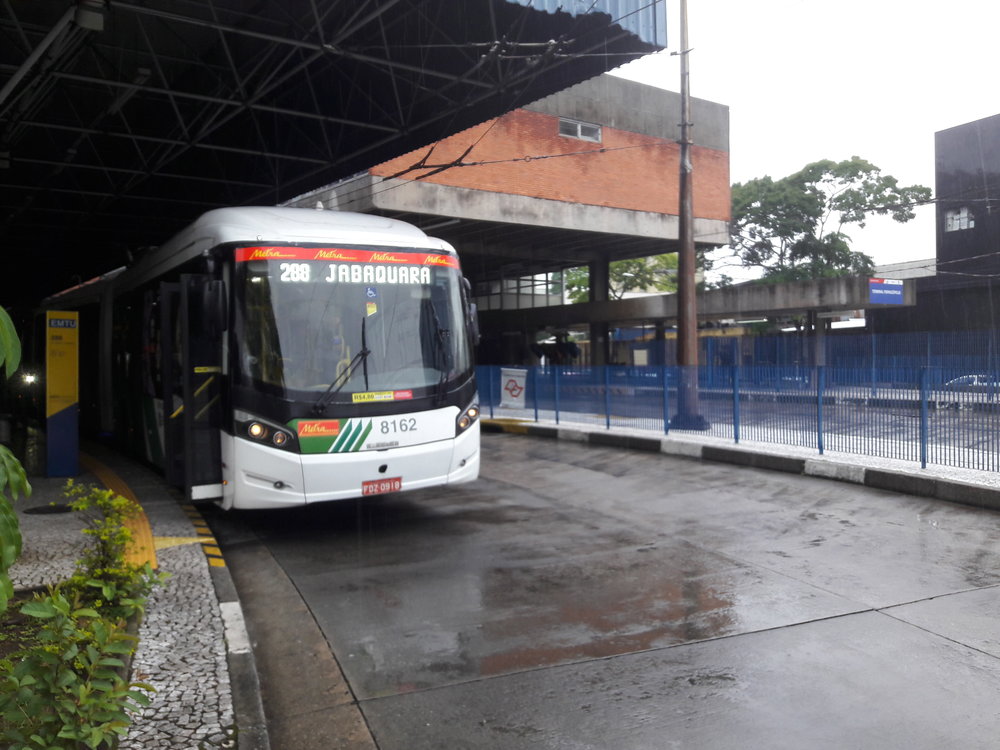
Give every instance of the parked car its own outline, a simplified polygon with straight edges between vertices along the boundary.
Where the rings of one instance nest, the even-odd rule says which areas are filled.
[[[955,394],[983,394],[988,401],[996,401],[1000,395],[1000,380],[993,376],[982,374],[970,374],[957,377],[946,381],[935,394],[937,408],[958,408],[964,404],[980,402],[985,400],[981,398],[967,399],[957,399]]]
[[[1000,387],[1000,381],[991,376],[982,374],[975,374],[961,376],[948,381],[943,385],[944,389],[950,391],[980,393],[991,393],[995,394]]]

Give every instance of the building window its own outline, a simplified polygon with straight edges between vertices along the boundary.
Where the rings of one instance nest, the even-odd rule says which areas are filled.
[[[957,209],[950,209],[945,211],[945,231],[950,232],[970,229],[975,226],[973,213],[966,207],[962,207]]]
[[[601,142],[601,126],[564,118],[559,118],[559,135],[599,143]]]

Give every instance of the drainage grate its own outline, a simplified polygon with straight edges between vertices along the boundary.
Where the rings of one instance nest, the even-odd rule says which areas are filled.
[[[48,514],[67,513],[73,511],[68,504],[52,503],[47,505],[36,506],[24,509],[22,512],[26,514]]]

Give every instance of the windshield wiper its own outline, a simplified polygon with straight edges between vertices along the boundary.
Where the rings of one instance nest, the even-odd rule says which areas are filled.
[[[449,344],[450,330],[443,328],[432,301],[428,300],[427,304],[430,309],[434,328],[435,353],[439,363],[440,374],[436,393],[436,402],[441,403],[445,400],[448,379],[451,373],[452,363],[451,350]]]
[[[342,390],[358,367],[362,366],[366,392],[369,388],[369,381],[367,361],[368,357],[371,353],[367,346],[366,329],[366,319],[363,317],[361,328],[361,348],[350,361],[348,365],[330,384],[322,395],[317,399],[312,408],[313,413],[319,415],[324,414],[330,399]]]

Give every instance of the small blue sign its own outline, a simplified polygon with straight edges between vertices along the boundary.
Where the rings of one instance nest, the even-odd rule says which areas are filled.
[[[869,303],[874,304],[891,304],[902,305],[904,284],[902,280],[898,280],[875,278],[869,278]]]
[[[372,299],[376,299],[378,295],[376,288],[371,286],[367,287],[365,293],[367,298],[371,300]]]

